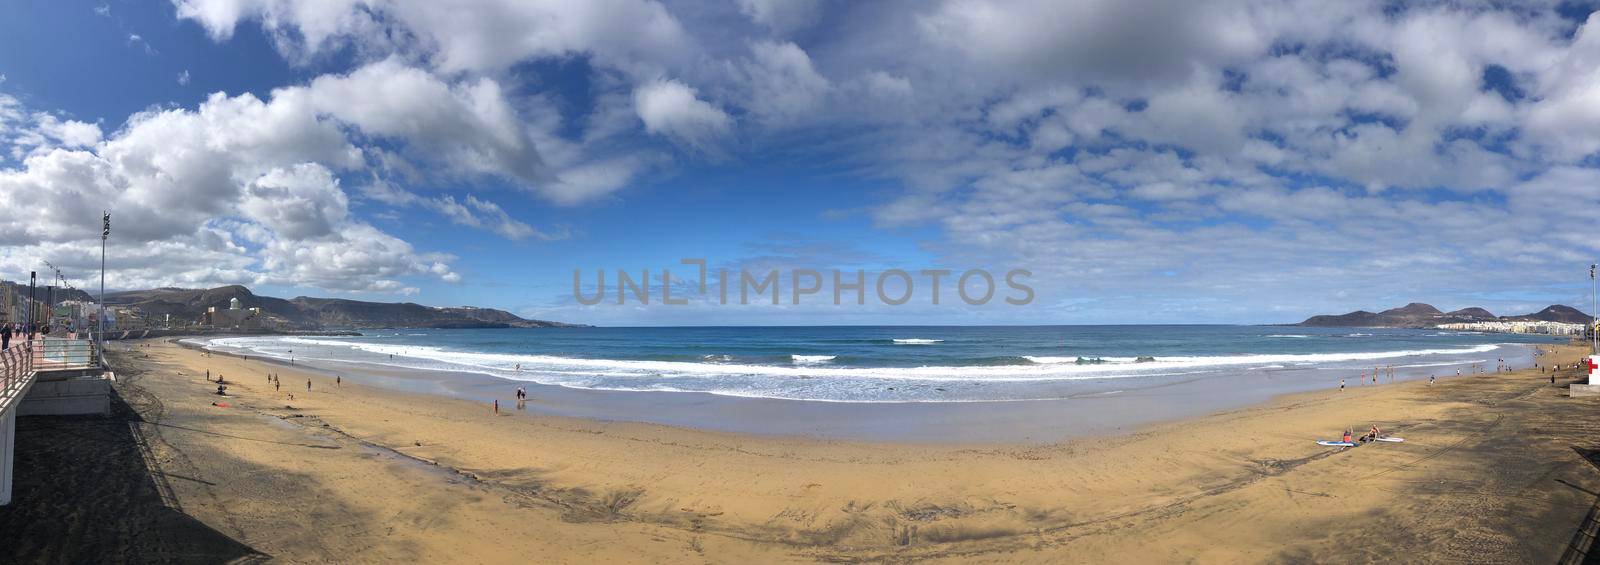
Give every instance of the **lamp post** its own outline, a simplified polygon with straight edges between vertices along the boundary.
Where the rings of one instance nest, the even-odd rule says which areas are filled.
[[[1600,292],[1597,292],[1596,273],[1596,269],[1600,264],[1591,264],[1590,276],[1591,278],[1591,323],[1590,327],[1591,341],[1591,354],[1600,355],[1600,327],[1595,326],[1600,318]]]
[[[105,316],[106,314],[104,300],[105,300],[105,274],[106,252],[106,242],[111,231],[109,215],[108,211],[103,211],[102,251],[100,291],[97,322],[96,341],[103,343],[103,336],[106,329]]]
[[[27,311],[27,330],[30,340],[35,328],[37,312],[36,293],[36,271],[30,271],[30,284],[29,299]]]

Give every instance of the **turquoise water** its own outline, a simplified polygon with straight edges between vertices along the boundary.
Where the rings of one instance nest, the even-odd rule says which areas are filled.
[[[1532,363],[1530,344],[1555,343],[1552,337],[1427,330],[1256,326],[897,327],[755,327],[379,330],[352,337],[234,337],[209,340],[211,347],[267,357],[421,370],[481,373],[507,379],[580,389],[707,393],[728,396],[843,402],[960,402],[1058,399],[1123,393],[1180,382],[1249,373],[1321,386],[1343,379],[1354,381],[1379,366],[1393,366],[1399,379],[1452,375],[1476,362],[1493,370],[1501,358],[1521,368]]]

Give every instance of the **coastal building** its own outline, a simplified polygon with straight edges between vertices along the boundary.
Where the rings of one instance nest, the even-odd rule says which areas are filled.
[[[234,298],[230,300],[229,309],[208,308],[199,321],[200,326],[215,329],[245,331],[280,330],[288,329],[289,325],[288,321],[266,312],[259,307],[242,308],[238,299]]]
[[[1585,331],[1585,324],[1568,323],[1533,320],[1517,320],[1515,321],[1490,321],[1440,324],[1435,328],[1447,330],[1498,333],[1536,334],[1557,335],[1583,335]]]

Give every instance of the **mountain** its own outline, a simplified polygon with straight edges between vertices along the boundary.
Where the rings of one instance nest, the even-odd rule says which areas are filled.
[[[1422,303],[1410,303],[1405,306],[1376,313],[1360,310],[1340,315],[1321,315],[1313,316],[1296,325],[1322,327],[1390,327],[1425,328],[1447,323],[1456,323],[1490,321],[1548,321],[1568,323],[1587,323],[1590,319],[1587,314],[1565,305],[1553,305],[1533,314],[1514,316],[1498,317],[1483,308],[1471,307],[1445,313],[1430,305]]]
[[[1515,321],[1521,320],[1526,321],[1545,321],[1582,324],[1590,323],[1591,319],[1589,315],[1569,306],[1563,305],[1552,305],[1536,313],[1526,315],[1507,317],[1506,320]]]
[[[1387,325],[1383,317],[1378,314],[1366,311],[1360,310],[1340,315],[1315,315],[1296,325],[1322,327],[1370,327]]]
[[[389,303],[327,298],[300,297],[285,299],[256,295],[240,284],[207,289],[164,288],[107,293],[107,305],[138,307],[153,320],[170,315],[175,322],[194,323],[212,306],[219,310],[229,309],[232,301],[237,298],[242,309],[259,308],[270,317],[277,318],[296,329],[313,329],[379,327],[440,328],[569,327],[574,325],[548,321],[524,319],[503,310],[471,307],[433,307],[410,303]]]
[[[1480,321],[1491,321],[1499,319],[1495,315],[1485,309],[1478,307],[1469,307],[1446,313],[1446,316],[1461,318],[1467,318]]]
[[[1428,304],[1414,302],[1402,307],[1386,310],[1378,314],[1382,316],[1404,318],[1432,318],[1441,316],[1443,312]]]
[[[1434,321],[1445,316],[1441,311],[1431,305],[1420,303],[1410,303],[1405,306],[1376,313],[1365,311],[1357,311],[1341,315],[1320,315],[1309,318],[1298,325],[1304,326],[1335,327],[1429,327],[1441,322]]]

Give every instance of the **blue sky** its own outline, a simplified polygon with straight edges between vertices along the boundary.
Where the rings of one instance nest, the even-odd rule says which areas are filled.
[[[0,29],[0,210],[0,277],[18,279],[50,260],[83,284],[98,274],[97,211],[110,207],[117,227],[108,279],[113,288],[247,284],[261,293],[501,307],[526,316],[600,324],[1277,323],[1318,313],[1391,307],[1414,301],[1516,314],[1559,301],[1588,309],[1586,267],[1600,252],[1593,219],[1600,210],[1600,25],[1587,4],[1526,4],[1507,10],[1480,3],[1197,2],[1176,8],[1161,2],[850,2],[744,0],[719,5],[665,1],[176,0],[170,3],[109,0],[12,5]],[[714,266],[790,269],[1028,269],[1038,298],[1029,306],[885,305],[682,306],[578,305],[572,298],[573,269],[661,270],[698,256]]]

